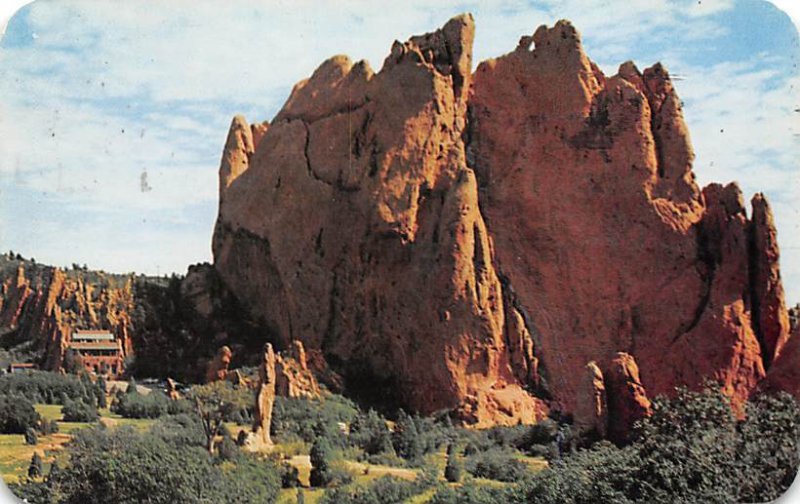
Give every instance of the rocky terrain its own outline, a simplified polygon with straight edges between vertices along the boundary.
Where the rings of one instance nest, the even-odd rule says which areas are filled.
[[[85,271],[80,269],[66,270],[50,266],[44,266],[6,254],[0,257],[0,338],[5,347],[22,345],[35,355],[43,367],[50,369],[58,369],[62,366],[67,343],[75,329],[107,329],[122,341],[122,348],[125,356],[132,355],[131,316],[133,309],[133,278],[124,276]]]
[[[255,352],[271,335],[240,312],[236,302],[219,282],[213,269],[208,265],[192,265],[185,277],[153,277],[111,274],[82,267],[63,268],[41,265],[14,255],[2,254],[0,258],[0,344],[17,360],[32,360],[44,369],[59,370],[64,366],[67,345],[75,329],[107,329],[121,340],[129,372],[141,377],[171,377],[190,382],[203,382],[203,372],[221,346],[230,345],[232,361],[235,367],[256,362]]]
[[[220,210],[213,241],[215,271],[249,314],[271,329],[279,348],[301,340],[309,350],[317,350],[351,382],[386,383],[401,403],[424,414],[447,409],[469,424],[533,422],[553,409],[575,414],[577,422],[606,424],[608,416],[629,422],[649,409],[648,396],[673,392],[678,384],[697,388],[707,379],[717,380],[737,408],[775,368],[775,374],[795,363],[779,270],[776,231],[768,204],[760,193],[753,198],[751,216],[735,183],[698,188],[692,170],[693,154],[679,99],[666,70],[660,63],[641,71],[629,61],[608,77],[584,53],[578,32],[565,20],[522,37],[513,52],[472,67],[473,19],[468,15],[454,18],[438,31],[394,43],[380,71],[338,55],[324,62],[309,79],[299,82],[274,120],[251,125],[240,115],[233,120],[220,167]]]

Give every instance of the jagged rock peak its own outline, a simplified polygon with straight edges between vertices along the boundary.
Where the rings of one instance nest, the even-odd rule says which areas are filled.
[[[751,200],[752,214],[749,233],[750,253],[750,268],[752,295],[753,324],[762,346],[765,367],[769,368],[770,364],[779,356],[789,337],[790,327],[788,312],[786,308],[784,291],[780,274],[779,261],[780,255],[777,238],[777,232],[772,212],[768,202],[762,193],[756,193]]]
[[[748,221],[742,194],[736,184],[697,187],[692,169],[694,155],[677,92],[661,63],[641,71],[631,62],[622,63],[616,76],[606,77],[584,52],[578,31],[566,20],[523,37],[515,51],[481,63],[470,75],[474,26],[471,16],[459,16],[437,31],[394,44],[379,73],[339,55],[328,60],[308,79],[299,83],[249,158],[249,167],[228,186],[214,233],[214,268],[253,317],[273,329],[282,347],[301,340],[313,362],[335,362],[350,380],[390,383],[400,404],[424,413],[446,409],[462,421],[479,426],[536,421],[554,407],[584,419],[584,425],[601,430],[605,422],[601,386],[610,394],[609,412],[626,424],[647,413],[647,395],[669,394],[679,385],[699,387],[712,376],[738,408],[765,376],[764,364],[777,356],[786,337],[773,227],[762,202]],[[246,140],[233,145],[247,153]]]

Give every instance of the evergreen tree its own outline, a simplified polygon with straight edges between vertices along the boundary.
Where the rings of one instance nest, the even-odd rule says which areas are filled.
[[[30,465],[28,469],[28,476],[31,478],[37,478],[42,476],[43,471],[42,460],[38,452],[34,452],[31,461]]]
[[[95,385],[95,391],[97,402],[97,406],[100,408],[105,408],[109,405],[107,404],[106,389],[106,381],[102,376],[98,378],[98,379]]]
[[[132,376],[128,382],[128,386],[126,390],[126,394],[138,394],[138,392],[135,379]]]
[[[310,452],[310,456],[312,468],[310,475],[310,485],[316,487],[323,487],[330,483],[332,477],[330,465],[331,453],[332,449],[328,441],[324,437],[320,437],[315,440]]]
[[[447,460],[444,474],[445,478],[448,482],[455,483],[459,482],[461,480],[462,466],[461,462],[458,458],[457,451],[454,444],[449,444],[447,450]]]
[[[36,431],[32,427],[28,427],[25,431],[24,436],[26,445],[36,445],[38,442],[38,437]]]
[[[418,460],[423,454],[424,448],[413,418],[411,417],[402,410],[400,410],[396,427],[394,444],[397,454],[401,457],[407,460],[412,461]]]
[[[60,471],[60,467],[58,465],[57,461],[54,460],[51,466],[47,476],[47,482],[57,482]]]

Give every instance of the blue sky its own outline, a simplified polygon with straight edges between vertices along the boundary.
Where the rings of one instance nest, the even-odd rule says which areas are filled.
[[[581,32],[588,54],[608,75],[629,58],[642,68],[661,60],[676,77],[697,155],[695,170],[700,183],[738,181],[749,199],[756,190],[767,193],[777,217],[785,283],[791,303],[800,301],[800,183],[797,172],[800,147],[800,107],[797,34],[789,18],[768,3],[755,0],[631,1],[598,1],[554,0],[539,2],[474,1],[344,2],[232,2],[176,0],[161,2],[38,1],[23,8],[10,21],[0,47],[0,247],[62,266],[75,262],[111,271],[156,273],[184,272],[189,263],[211,260],[210,241],[217,205],[217,168],[231,116],[243,112],[251,122],[273,118],[296,81],[306,77],[328,56],[343,53],[379,68],[393,40],[436,29],[458,12],[471,11],[476,18],[475,62],[513,50],[520,36],[562,18],[570,19]]]

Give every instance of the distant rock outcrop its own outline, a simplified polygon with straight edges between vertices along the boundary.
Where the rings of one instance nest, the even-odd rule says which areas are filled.
[[[575,428],[582,433],[593,433],[601,437],[605,436],[608,423],[608,412],[606,390],[603,374],[596,362],[592,361],[585,366],[576,399],[576,406],[573,413]]]
[[[220,169],[220,205],[213,243],[215,271],[248,311],[271,328],[282,346],[301,340],[309,352],[319,352],[352,380],[370,377],[389,380],[406,406],[425,413],[446,409],[474,426],[535,421],[551,408],[573,413],[589,407],[599,415],[596,386],[590,404],[582,404],[586,362],[594,362],[592,383],[602,383],[602,370],[608,370],[608,413],[625,428],[650,409],[646,395],[671,394],[676,386],[700,387],[707,378],[717,379],[738,410],[774,362],[776,367],[792,346],[780,277],[775,226],[763,195],[753,198],[753,216],[749,219],[737,185],[697,187],[692,169],[693,154],[679,99],[666,70],[660,63],[641,72],[629,61],[608,77],[585,55],[578,32],[565,20],[522,37],[516,50],[471,69],[473,19],[467,15],[454,18],[438,31],[394,44],[379,73],[339,55],[323,63],[308,80],[301,81],[270,125],[252,127],[238,115],[233,122]]]
[[[271,344],[266,342],[263,352],[262,361],[258,368],[259,380],[256,388],[255,397],[254,420],[252,431],[246,438],[243,446],[252,451],[257,451],[271,448],[273,444],[270,435],[271,422],[276,392],[276,357]]]
[[[226,379],[228,375],[228,371],[232,358],[233,354],[230,348],[226,345],[219,348],[214,359],[209,362],[206,373],[206,383],[210,383],[212,382]]]
[[[276,394],[283,397],[296,398],[319,398],[321,391],[316,378],[309,368],[304,347],[301,341],[295,340],[288,351],[276,355]]]
[[[606,389],[607,387],[608,425],[607,434],[609,439],[619,444],[623,444],[629,441],[629,436],[635,423],[651,414],[651,403],[641,382],[637,365],[633,357],[629,354],[620,352],[609,364],[604,374]]]
[[[66,351],[73,333],[78,329],[104,329],[112,333],[121,342],[122,358],[133,356],[132,339],[130,333],[133,308],[133,278],[75,269],[66,271],[56,267],[40,265],[19,259],[10,258],[5,254],[0,257],[0,332],[3,336],[2,344],[6,347],[29,341],[30,347],[44,369],[58,370],[62,367]]]

